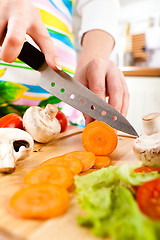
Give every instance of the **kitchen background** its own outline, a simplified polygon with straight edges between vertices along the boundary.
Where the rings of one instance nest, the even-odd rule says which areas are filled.
[[[117,36],[116,46],[111,56],[111,58],[120,68],[125,75],[130,94],[130,104],[127,119],[131,122],[140,135],[143,131],[142,120],[143,116],[152,112],[160,112],[160,0],[120,0],[120,13]],[[75,39],[77,51],[79,54],[80,48],[78,37],[78,33],[81,20],[76,11],[74,11],[74,25]]]

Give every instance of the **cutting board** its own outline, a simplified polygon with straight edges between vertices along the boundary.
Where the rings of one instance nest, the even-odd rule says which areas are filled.
[[[64,154],[71,151],[84,150],[81,140],[81,135],[82,129],[80,128],[74,127],[63,133],[60,136],[56,141],[46,144],[41,144],[35,143],[33,152],[30,157],[24,160],[18,161],[16,165],[16,169],[14,173],[10,174],[0,174],[0,240],[8,240],[12,239],[17,240],[83,240],[98,240],[101,238],[94,237],[88,229],[84,228],[78,226],[76,220],[78,215],[80,215],[83,211],[78,204],[76,199],[76,195],[74,189],[74,185],[70,190],[70,203],[68,211],[62,216],[48,220],[43,221],[35,220],[26,220],[15,217],[9,210],[9,201],[11,196],[17,191],[24,186],[23,180],[26,173],[33,169],[37,167],[43,162],[48,159],[52,157]],[[112,163],[112,165],[119,165],[125,162],[131,163],[137,161],[133,153],[132,148],[134,140],[133,138],[125,136],[119,136],[119,141],[118,146],[114,152],[110,155]]]

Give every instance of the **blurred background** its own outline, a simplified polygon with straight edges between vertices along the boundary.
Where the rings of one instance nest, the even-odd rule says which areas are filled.
[[[143,116],[152,112],[160,112],[160,0],[119,0],[120,4],[120,14],[117,34],[116,45],[111,55],[111,59],[119,66],[126,78],[126,79],[130,94],[130,104],[127,118],[135,128],[140,135],[143,131],[142,120]],[[76,11],[74,11],[74,27],[76,47],[78,54],[80,50],[80,45],[78,39],[78,33],[81,20]]]
[[[117,47],[117,54],[116,52],[117,60],[116,61],[119,66],[139,66],[160,67],[160,0],[120,0],[121,12],[119,22],[119,29]]]

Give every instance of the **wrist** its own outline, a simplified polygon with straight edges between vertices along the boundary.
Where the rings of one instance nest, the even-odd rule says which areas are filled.
[[[113,49],[115,43],[113,37],[108,33],[104,31],[100,30],[93,30],[85,33],[81,41],[82,47],[78,62],[78,65],[82,65],[83,66],[90,62],[91,61],[98,58],[101,58],[106,60],[110,58],[109,57]]]

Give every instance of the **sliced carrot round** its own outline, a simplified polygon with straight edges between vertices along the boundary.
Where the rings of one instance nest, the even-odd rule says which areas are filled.
[[[67,209],[69,204],[69,195],[66,189],[59,186],[48,183],[39,184],[34,184],[19,190],[19,191],[14,194],[10,200],[10,205],[13,211],[18,215],[23,218],[38,219],[46,219],[58,216],[66,212]]]
[[[73,175],[70,170],[62,166],[46,165],[42,166],[41,166],[32,170],[26,175],[24,179],[24,183],[27,185],[32,184],[43,183],[47,183],[56,184],[61,186],[65,188],[67,188],[71,186],[73,182]]]
[[[96,156],[95,158],[95,162],[93,166],[93,168],[95,168],[99,169],[104,168],[109,166],[111,161],[109,157],[105,156]]]
[[[67,168],[71,171],[73,175],[76,175],[81,172],[82,168],[82,166],[80,160],[76,158],[71,156],[72,157],[68,157],[64,155],[59,156],[55,157],[54,157],[50,159],[49,159],[41,164],[41,166],[48,165],[58,165],[63,166]]]
[[[84,129],[82,133],[82,143],[87,152],[88,150],[98,156],[106,156],[113,152],[117,146],[118,140],[117,134],[116,133],[113,128],[112,128],[105,123],[103,122],[98,121],[94,121],[94,122],[89,123]]]
[[[78,159],[79,160],[80,160],[82,167],[82,172],[87,170],[91,168],[94,164],[95,160],[95,156],[92,152],[82,151],[74,151],[72,152],[67,153],[66,152],[65,157],[73,157]]]

